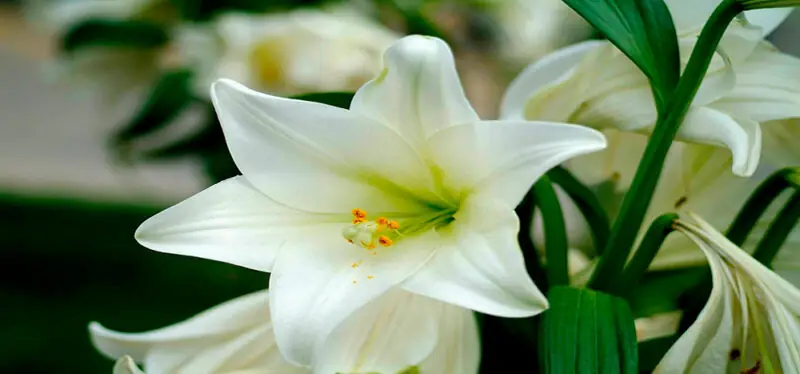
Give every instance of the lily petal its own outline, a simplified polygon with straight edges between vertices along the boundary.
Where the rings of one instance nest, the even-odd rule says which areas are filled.
[[[326,213],[345,213],[357,207],[373,211],[390,212],[402,212],[415,211],[418,207],[413,196],[423,196],[430,191],[431,178],[429,171],[417,153],[396,132],[374,120],[346,110],[323,104],[281,98],[256,92],[230,80],[218,80],[212,87],[211,96],[219,116],[232,157],[246,178],[265,194],[279,202],[303,210]]]
[[[420,373],[447,373],[458,374],[477,373],[479,369],[480,357],[480,342],[477,324],[474,315],[470,310],[450,305],[443,305],[444,311],[440,321],[439,344],[426,360],[419,364]]]
[[[454,58],[448,45],[442,40],[426,36],[412,35],[401,39],[386,50],[384,57],[384,67],[380,75],[360,88],[353,99],[350,109],[355,112],[378,120],[388,126],[392,126],[397,132],[417,149],[424,151],[425,139],[438,130],[454,124],[473,122],[479,119],[465,95],[455,68]]]
[[[502,99],[500,113],[500,117],[504,119],[525,119],[525,107],[532,94],[542,89],[547,85],[556,84],[566,79],[569,73],[586,55],[608,42],[600,41],[587,41],[566,47],[545,56],[526,68],[511,82]]]
[[[290,365],[281,358],[274,340],[269,315],[268,296],[266,291],[262,291],[240,297],[219,305],[185,321],[157,330],[141,333],[121,333],[109,330],[96,323],[90,324],[89,328],[94,345],[103,353],[110,357],[119,357],[128,353],[137,361],[143,362],[148,372],[153,373],[184,372],[201,373],[226,372],[256,368],[273,368],[282,373],[304,373],[300,369]]]
[[[144,246],[156,251],[221,261],[261,271],[270,271],[279,248],[283,245],[285,238],[298,231],[302,232],[310,226],[324,222],[325,217],[294,210],[278,203],[265,196],[241,175],[218,183],[190,198],[153,216],[140,225],[135,234],[137,241]]]
[[[145,374],[136,365],[134,361],[131,357],[126,355],[122,357],[117,360],[113,369],[113,374]]]
[[[453,324],[442,316],[444,310],[455,309],[471,313],[467,310],[448,305],[432,299],[395,289],[372,301],[360,309],[343,323],[331,334],[321,357],[315,359],[314,370],[320,373],[365,372],[398,373],[410,366],[416,365],[431,355],[436,346],[450,345],[455,342],[438,342],[440,325],[444,328]],[[444,371],[433,371],[439,373]]]
[[[433,162],[448,174],[444,175],[444,183],[454,196],[464,196],[468,193],[488,194],[505,202],[508,206],[515,207],[534,182],[548,170],[569,158],[603,149],[606,144],[605,138],[600,132],[581,126],[558,123],[515,121],[482,121],[476,123],[454,126],[442,130],[429,139]]]
[[[448,232],[443,233],[442,243],[434,258],[401,286],[406,290],[488,314],[509,317],[523,317],[535,315],[545,310],[548,306],[547,300],[530,278],[524,266],[524,259],[516,237],[519,230],[519,222],[511,207],[499,201],[481,201],[477,199],[470,199],[463,204]]]
[[[736,174],[742,176],[749,176],[753,174],[758,166],[761,153],[761,128],[757,122],[747,119],[735,119],[725,113],[705,107],[694,107],[688,112],[679,131],[679,136],[686,140],[715,145],[724,145],[729,148],[733,157],[732,171]]]
[[[370,251],[348,243],[341,237],[341,227],[317,230],[314,236],[280,252],[270,279],[270,302],[275,328],[275,336],[286,359],[298,365],[310,365],[315,352],[337,326],[355,311],[406,279],[432,256],[431,244],[436,234],[432,231],[422,235],[406,238],[389,247],[383,247]]]

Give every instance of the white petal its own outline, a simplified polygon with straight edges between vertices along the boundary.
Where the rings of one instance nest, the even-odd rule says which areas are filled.
[[[426,36],[412,35],[401,39],[388,48],[384,55],[384,67],[381,74],[358,90],[351,104],[350,110],[378,120],[393,128],[418,149],[424,150],[424,140],[438,130],[455,124],[471,122],[478,120],[477,115],[467,100],[456,71],[452,53],[446,43],[439,39]]]
[[[221,261],[261,271],[270,271],[276,255],[286,237],[305,227],[331,219],[327,217],[301,212],[282,205],[272,200],[253,187],[244,177],[238,176],[218,183],[190,198],[151,217],[136,230],[135,237],[144,246],[157,251]]]
[[[761,152],[761,129],[758,123],[748,119],[735,119],[726,114],[716,110],[705,107],[691,108],[679,130],[678,136],[685,140],[714,145],[723,145],[730,149],[733,157],[733,172],[741,176],[751,176],[757,168]]]
[[[764,36],[768,35],[780,25],[790,14],[795,9],[792,7],[780,7],[778,8],[773,8],[753,10],[745,12],[746,19],[752,24],[761,28]]]
[[[556,84],[564,80],[569,72],[576,67],[586,54],[607,43],[603,41],[587,41],[566,47],[545,56],[523,70],[510,84],[503,97],[499,116],[504,119],[523,119],[526,105],[531,96],[548,85]]]
[[[480,340],[478,332],[478,327],[472,312],[466,309],[451,305],[446,305],[440,323],[439,342],[435,349],[426,360],[419,365],[420,373],[474,374],[478,372],[480,360]]]
[[[514,121],[482,121],[476,123],[454,126],[443,130],[432,136],[429,142],[434,162],[444,171],[444,184],[454,196],[464,197],[470,193],[486,194],[502,200],[510,206],[516,206],[535,181],[548,170],[570,158],[602,149],[607,144],[602,134],[594,130],[581,126],[557,123]]]
[[[535,315],[549,307],[546,299],[528,276],[522,253],[516,238],[519,227],[519,222],[511,207],[498,201],[480,201],[471,198],[463,204],[450,227],[450,232],[443,234],[442,242],[433,259],[402,285],[406,290],[489,314],[508,317],[522,317]]]
[[[665,0],[671,14],[679,35],[683,35],[700,31],[708,19],[715,8],[720,4],[720,0]],[[752,25],[759,26],[762,30],[762,34],[766,36],[774,30],[788,16],[792,9],[790,6],[785,8],[763,9],[744,12],[747,19]]]
[[[314,355],[329,336],[331,331],[355,311],[407,278],[429,259],[432,253],[432,237],[437,235],[433,232],[399,240],[390,247],[380,247],[370,251],[346,242],[341,235],[341,227],[321,230],[306,240],[280,252],[270,279],[272,317],[275,322],[275,335],[282,352],[288,360],[299,365],[309,365]]]
[[[318,373],[353,373],[358,372],[397,373],[408,367],[417,365],[430,355],[434,348],[451,342],[439,343],[439,324],[444,326],[452,322],[442,318],[444,309],[453,307],[435,300],[396,289],[391,291],[372,301],[345,320],[331,335],[321,351],[323,355],[315,359],[314,369]],[[430,371],[434,373],[445,373],[442,371]]]
[[[121,333],[109,330],[96,323],[92,323],[89,328],[94,345],[102,352],[111,357],[118,357],[124,354],[129,354],[137,360],[144,363],[147,371],[152,373],[181,372],[203,373],[226,372],[256,368],[279,368],[281,373],[293,373],[300,369],[292,366],[282,359],[272,336],[267,291],[262,291],[240,297],[217,306],[187,320],[161,329],[140,333]]]
[[[429,171],[417,153],[392,129],[373,120],[346,110],[322,104],[276,97],[256,92],[230,80],[220,80],[213,85],[211,95],[225,133],[226,140],[234,160],[241,171],[254,186],[278,202],[303,210],[330,213],[346,213],[357,207],[368,211],[395,212],[412,211],[419,208],[414,199],[427,194],[432,183]]]
[[[745,61],[734,65],[737,83],[731,92],[727,93],[722,99],[713,103],[714,108],[731,114],[736,117],[750,118],[758,122],[800,117],[800,59],[780,52],[764,41],[753,52]]]
[[[122,357],[117,360],[113,369],[113,374],[145,374],[136,365],[134,361],[131,357],[126,355]]]

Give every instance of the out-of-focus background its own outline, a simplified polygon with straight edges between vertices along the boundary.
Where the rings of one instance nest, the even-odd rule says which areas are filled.
[[[173,113],[161,107],[153,90],[165,77],[158,74],[133,89],[122,80],[109,93],[72,80],[102,74],[100,65],[81,71],[70,65],[78,54],[65,53],[65,35],[72,33],[71,44],[98,46],[110,41],[73,30],[81,12],[95,12],[93,20],[108,16],[102,8],[129,0],[0,1],[0,373],[109,373],[113,363],[92,349],[86,326],[96,320],[111,328],[126,331],[142,331],[173,323],[230,298],[267,287],[267,275],[220,263],[157,253],[139,246],[132,237],[137,226],[149,216],[223,178],[236,173],[219,144],[219,135],[202,97],[192,101],[200,107]],[[522,67],[549,51],[570,43],[594,37],[592,30],[559,7],[558,0],[510,1],[494,0],[466,6],[460,1],[421,2],[403,6],[390,1],[355,1],[373,22],[387,26],[374,34],[425,31],[447,37],[456,53],[457,63],[471,100],[484,118],[494,117],[504,87]],[[218,34],[210,39],[214,44],[192,44],[177,65],[195,67],[206,63],[234,65],[238,62],[204,53],[220,46]],[[800,14],[796,13],[770,37],[780,48],[791,53],[800,53],[795,37],[800,31]],[[168,20],[169,38],[204,36],[184,31],[206,27],[216,15],[185,21],[181,16]],[[352,91],[352,83],[314,83],[297,87],[265,88],[288,96],[321,91]],[[234,26],[215,29],[235,36],[223,46],[233,51],[233,45],[257,34],[259,26],[243,33]],[[281,7],[265,8],[274,19],[291,19],[292,1],[282,1]],[[313,73],[326,67],[312,64],[313,57],[292,61],[292,68],[307,66]],[[195,70],[192,83],[201,94],[207,78]],[[269,59],[267,77],[286,71]],[[171,72],[176,63],[163,57],[158,69]],[[257,48],[239,57],[245,60],[261,58]],[[126,57],[111,63],[118,68],[136,57]],[[139,73],[128,71],[121,74],[128,79]],[[113,19],[120,19],[120,10],[112,10]],[[157,141],[137,139],[146,134]],[[326,51],[312,49],[309,56]],[[140,151],[141,146],[157,151]],[[174,26],[183,21],[187,28]]]

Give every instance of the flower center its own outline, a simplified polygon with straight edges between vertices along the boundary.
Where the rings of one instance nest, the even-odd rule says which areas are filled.
[[[371,251],[378,246],[389,247],[402,238],[424,232],[447,224],[453,220],[454,209],[447,209],[433,212],[427,215],[404,219],[403,225],[399,221],[389,219],[385,217],[380,217],[372,221],[368,220],[366,211],[356,208],[351,211],[353,218],[352,224],[342,230],[343,237],[350,243]]]

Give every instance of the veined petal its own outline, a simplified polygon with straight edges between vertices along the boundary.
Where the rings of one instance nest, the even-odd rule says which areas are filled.
[[[330,221],[331,217],[303,212],[289,208],[272,200],[259,191],[241,175],[218,183],[192,197],[153,216],[140,225],[135,234],[137,241],[144,246],[157,251],[221,261],[261,271],[270,271],[278,251],[288,237],[309,230],[315,226]]]
[[[126,355],[122,357],[117,360],[113,369],[113,374],[145,374],[136,365],[134,361],[131,357]]]
[[[557,84],[567,78],[570,71],[577,66],[586,55],[608,42],[600,41],[587,41],[566,47],[547,55],[530,65],[511,82],[503,97],[499,116],[504,119],[524,119],[526,105],[534,93],[551,84]]]
[[[110,357],[119,357],[128,353],[137,361],[143,362],[146,370],[150,373],[186,372],[199,373],[231,372],[249,369],[275,369],[282,373],[303,373],[306,372],[289,364],[282,359],[272,336],[267,291],[262,291],[240,297],[219,305],[185,321],[161,329],[140,333],[121,333],[109,330],[96,323],[92,323],[89,327],[94,345],[103,353]]]
[[[418,210],[418,196],[428,197],[432,180],[428,169],[415,150],[391,129],[374,120],[346,110],[323,104],[280,98],[256,92],[230,80],[219,80],[212,87],[211,95],[219,116],[232,157],[244,175],[256,188],[277,201],[302,210],[329,213],[347,212],[356,207],[379,212],[407,212]]]
[[[419,365],[420,373],[470,374],[478,372],[480,360],[480,341],[477,324],[474,315],[470,310],[451,305],[444,305],[440,322],[439,337],[439,343],[434,351]]]
[[[730,149],[733,159],[732,171],[741,176],[749,176],[753,174],[758,166],[761,153],[761,129],[758,123],[749,119],[735,119],[725,113],[705,107],[694,107],[688,112],[678,133],[681,138],[695,142],[716,145],[723,145]]]
[[[443,233],[442,241],[433,259],[402,284],[403,289],[488,314],[509,317],[523,317],[535,315],[548,308],[547,300],[530,279],[525,268],[523,256],[516,238],[519,228],[519,222],[512,207],[499,201],[483,201],[472,198],[463,203],[448,231]]]
[[[362,372],[397,373],[408,367],[417,365],[429,356],[435,349],[446,349],[455,342],[447,341],[439,342],[439,326],[449,326],[450,322],[443,317],[443,313],[446,308],[457,308],[432,299],[395,289],[372,301],[360,309],[334,330],[322,351],[322,357],[315,357],[314,370],[319,374]],[[447,373],[443,371],[432,371],[432,373]]]
[[[570,158],[602,149],[606,144],[605,139],[601,133],[585,127],[560,123],[515,121],[483,121],[474,123],[449,127],[433,135],[429,141],[433,162],[444,171],[443,182],[453,195],[463,197],[470,193],[487,194],[501,200],[509,206],[515,207],[535,181],[548,170]]]
[[[432,231],[421,235],[404,238],[390,247],[380,247],[370,251],[346,242],[341,235],[341,227],[330,229],[318,230],[312,237],[280,252],[270,279],[270,303],[275,324],[275,335],[282,352],[289,361],[301,365],[311,365],[314,354],[335,328],[355,311],[406,279],[430,258],[436,233]]]
[[[466,98],[457,73],[452,53],[447,44],[439,39],[426,36],[413,35],[402,38],[387,49],[384,55],[384,66],[380,75],[360,88],[353,99],[350,109],[355,112],[378,120],[387,126],[391,126],[416,148],[424,152],[425,146],[425,139],[438,130],[455,124],[475,122],[479,118]]]
[[[720,4],[720,0],[664,0],[669,9],[677,31],[679,35],[683,35],[693,33],[698,33],[711,15],[714,9]],[[780,8],[752,10],[745,12],[745,16],[750,23],[761,28],[764,36],[772,32],[778,25],[784,21],[791,11],[792,7]]]

